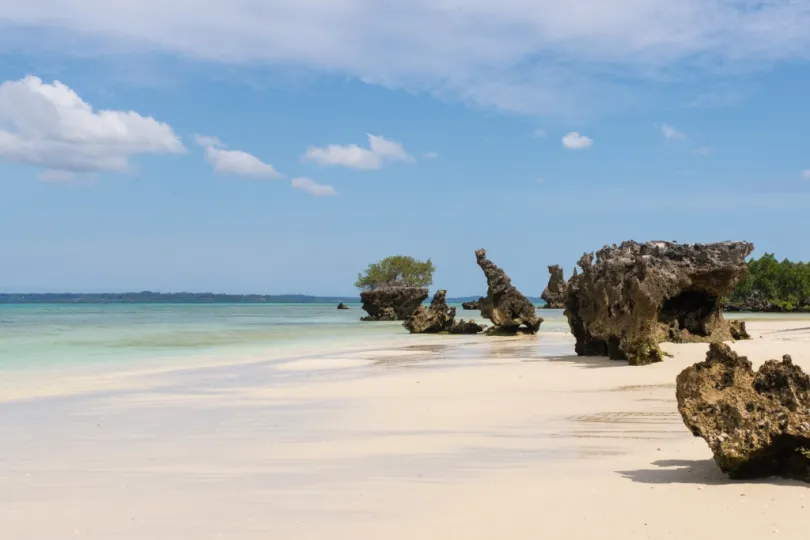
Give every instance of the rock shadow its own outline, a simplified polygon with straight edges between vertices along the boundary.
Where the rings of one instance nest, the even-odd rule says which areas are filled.
[[[621,476],[634,482],[646,484],[694,484],[698,485],[767,484],[790,486],[806,486],[806,484],[798,481],[774,477],[754,479],[736,480],[731,479],[721,471],[713,459],[695,460],[686,460],[670,459],[655,461],[651,463],[655,468],[624,471],[617,471]]]

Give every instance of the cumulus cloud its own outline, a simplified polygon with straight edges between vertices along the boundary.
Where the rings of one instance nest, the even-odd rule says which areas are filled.
[[[183,153],[185,147],[169,125],[131,111],[102,110],[96,111],[74,91],[59,81],[48,84],[37,77],[30,75],[20,80],[3,82],[0,86],[0,159],[43,167],[49,170],[42,178],[49,182],[58,177],[65,179],[69,173],[128,169],[130,157],[139,154]]]
[[[222,142],[215,137],[195,135],[195,143],[206,148],[206,158],[217,172],[255,178],[282,178],[284,175],[275,170],[273,166],[246,152],[237,150],[226,150]]]
[[[680,74],[731,72],[755,69],[782,61],[806,59],[810,44],[810,2],[801,0],[581,0],[574,2],[551,0],[454,1],[448,0],[355,0],[348,2],[309,0],[294,2],[243,0],[209,0],[192,4],[185,0],[146,2],[139,0],[107,0],[14,2],[6,0],[0,9],[5,28],[18,27],[3,42],[11,50],[43,48],[62,53],[101,54],[111,46],[172,54],[186,58],[218,62],[296,65],[342,74],[390,87],[423,90],[477,104],[521,112],[554,115],[580,113],[582,106],[610,109],[629,92],[639,91],[631,79],[652,79],[665,72],[671,82]],[[42,32],[57,27],[59,32]]]
[[[706,156],[710,155],[712,153],[712,149],[709,147],[703,146],[705,147],[700,147],[698,148],[694,151],[697,155]]]
[[[681,140],[686,138],[686,135],[682,132],[676,129],[672,126],[666,123],[661,126],[661,132],[663,136],[667,139]]]
[[[537,138],[544,138],[547,136],[547,132],[545,130],[541,129],[537,129],[533,132],[533,136]]]
[[[804,169],[801,174],[804,179],[810,180],[810,169]]]
[[[324,166],[341,166],[349,168],[369,170],[379,169],[387,162],[409,162],[413,160],[400,143],[388,140],[383,137],[368,134],[369,148],[363,148],[355,144],[346,145],[344,146],[332,144],[325,147],[310,147],[302,158]]]
[[[334,189],[331,185],[320,184],[309,178],[305,177],[292,178],[292,187],[306,192],[315,196],[332,196],[336,194]]]
[[[439,156],[438,152],[432,151],[424,154],[424,158],[427,159],[435,159],[439,157]]]
[[[577,132],[571,132],[562,137],[562,143],[565,148],[575,150],[585,149],[593,145],[593,140],[586,136],[582,135]]]

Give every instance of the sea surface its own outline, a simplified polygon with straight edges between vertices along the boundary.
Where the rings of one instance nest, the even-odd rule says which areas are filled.
[[[358,303],[347,310],[337,310],[333,304],[26,304],[22,305],[0,305],[0,372],[27,370],[50,370],[63,373],[77,367],[107,367],[113,370],[143,366],[154,367],[167,362],[210,360],[217,361],[261,360],[299,355],[311,350],[338,349],[366,349],[385,346],[387,342],[407,338],[417,343],[421,336],[409,336],[399,322],[361,322],[360,317],[365,314]],[[539,310],[545,321],[541,329],[545,332],[569,332],[562,310]],[[768,319],[791,318],[789,314],[728,314],[732,317],[748,319]],[[478,312],[465,311],[458,305],[458,317],[482,321]]]
[[[72,366],[104,365],[113,368],[182,360],[192,361],[203,359],[228,360],[276,358],[312,349],[355,347],[359,349],[384,346],[386,340],[409,335],[399,322],[361,322],[360,317],[365,314],[358,303],[347,310],[337,310],[334,304],[22,304],[17,305],[0,305],[0,371],[55,369],[61,371]],[[544,331],[567,331],[567,324],[560,310],[543,310]],[[481,320],[478,312],[464,311],[459,304],[457,311],[460,318]]]

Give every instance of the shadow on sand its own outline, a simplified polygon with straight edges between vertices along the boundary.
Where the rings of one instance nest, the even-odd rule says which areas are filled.
[[[709,485],[754,484],[769,484],[791,486],[805,486],[807,485],[797,481],[778,478],[769,478],[745,480],[733,480],[727,477],[719,468],[712,458],[704,460],[658,460],[651,464],[657,468],[626,471],[618,471],[623,477],[639,483],[650,484],[686,484]]]
[[[575,354],[574,355],[554,356],[547,356],[544,360],[552,362],[558,362],[575,364],[581,367],[588,368],[612,368],[625,367],[628,365],[626,361],[611,360],[607,357],[591,356],[579,356]]]

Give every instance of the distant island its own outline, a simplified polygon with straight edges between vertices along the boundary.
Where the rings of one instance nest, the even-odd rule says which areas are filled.
[[[351,297],[343,296],[338,297],[314,296],[298,294],[278,295],[198,293],[183,292],[179,293],[164,293],[144,291],[142,292],[116,293],[0,293],[0,304],[99,304],[132,303],[144,304],[148,303],[163,304],[269,304],[273,303],[300,304],[328,304],[335,303],[356,304],[360,302],[358,296]],[[452,303],[458,303],[479,299],[478,295],[447,299]],[[539,297],[528,298],[535,303],[542,303]]]

